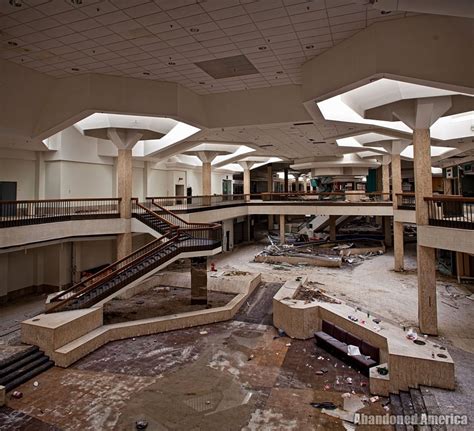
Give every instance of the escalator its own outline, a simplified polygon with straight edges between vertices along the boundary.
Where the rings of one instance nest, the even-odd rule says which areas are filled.
[[[178,255],[185,252],[198,251],[211,251],[221,247],[222,233],[220,224],[211,224],[189,223],[167,210],[152,202],[141,204],[134,200],[132,214],[137,219],[156,231],[158,238],[122,259],[106,267],[97,273],[53,297],[46,313],[81,309],[90,307],[122,289],[140,278],[157,270]]]

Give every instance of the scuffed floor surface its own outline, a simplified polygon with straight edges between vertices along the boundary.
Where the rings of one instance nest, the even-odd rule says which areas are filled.
[[[311,402],[333,401],[338,407],[343,405],[342,393],[353,392],[352,398],[356,401],[368,395],[367,378],[314,345],[312,340],[300,341],[278,336],[274,327],[238,320],[206,326],[113,342],[94,352],[67,369],[53,368],[37,378],[37,387],[32,380],[17,389],[24,393],[23,398],[9,400],[9,406],[0,409],[0,430],[134,430],[136,420],[147,420],[149,430],[345,430],[342,420],[326,414],[310,406]],[[365,406],[363,411],[385,413],[380,402]],[[320,368],[328,369],[321,375],[315,374]],[[352,380],[351,384],[346,383],[349,376]]]

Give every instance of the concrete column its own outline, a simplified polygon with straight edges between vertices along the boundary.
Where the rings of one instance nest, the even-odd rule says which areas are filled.
[[[205,196],[209,196],[212,194],[211,185],[211,175],[212,171],[211,166],[211,162],[203,162],[202,165],[202,194]]]
[[[207,257],[195,257],[191,259],[191,304],[207,304]]]
[[[268,165],[267,168],[267,192],[272,193],[273,191],[273,172],[272,165]]]
[[[131,220],[132,177],[133,179],[132,157],[132,149],[119,150],[118,149],[117,172],[117,195],[121,198],[120,209],[120,217]],[[117,259],[121,259],[132,252],[132,236],[131,232],[121,234],[117,235]]]
[[[397,222],[394,219],[393,226],[393,236],[394,258],[394,271],[404,271],[404,230],[403,223]],[[393,209],[397,210],[397,202],[396,193],[402,193],[401,163],[400,154],[393,154],[392,157],[391,167],[392,173],[392,195]]]
[[[254,162],[250,161],[240,161],[239,163],[240,165],[243,169],[243,191],[245,196],[246,194],[245,200],[248,201],[250,200],[251,176],[251,169],[254,164]]]
[[[337,215],[331,215],[329,218],[330,237],[331,242],[336,240],[336,224],[338,217]]]
[[[420,332],[436,336],[438,332],[437,321],[436,272],[435,249],[417,245],[418,303],[418,309]],[[429,129],[414,129],[413,134],[414,158],[415,188],[416,216],[417,225],[428,225],[428,204],[424,201],[424,197],[432,196],[432,181],[430,147],[430,134]]]
[[[383,195],[383,200],[389,200],[390,198],[389,194],[390,190],[390,172],[389,165],[388,163],[384,163],[383,165],[382,163],[382,193],[386,193],[388,193]]]
[[[279,222],[280,240],[280,244],[284,244],[285,242],[285,216],[284,214],[280,214],[279,218]]]

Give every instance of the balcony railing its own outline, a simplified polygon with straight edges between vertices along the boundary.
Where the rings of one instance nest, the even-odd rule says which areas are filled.
[[[154,203],[162,207],[175,211],[191,210],[195,208],[212,207],[218,207],[243,204],[250,202],[254,203],[271,201],[276,202],[288,201],[306,203],[307,201],[318,202],[332,202],[336,201],[341,202],[389,202],[390,197],[390,193],[379,193],[353,192],[347,193],[343,192],[323,193],[306,193],[302,192],[276,193],[262,193],[246,195],[242,194],[234,195],[187,196],[146,197],[147,201]]]
[[[415,202],[415,193],[402,193],[398,194],[397,192],[396,196],[397,202],[397,208],[403,210],[414,210],[416,209]]]
[[[40,200],[0,201],[0,228],[47,223],[84,219],[112,218],[121,216],[119,215],[120,198],[93,198],[91,199],[64,199]]]
[[[428,210],[429,224],[435,226],[439,226],[451,228],[467,229],[472,230],[474,229],[474,198],[468,198],[460,196],[434,196],[432,197],[425,197],[424,199],[428,204]]]

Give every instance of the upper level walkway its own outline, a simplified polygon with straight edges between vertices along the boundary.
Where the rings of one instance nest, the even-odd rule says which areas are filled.
[[[395,221],[415,223],[415,194],[406,193],[397,195],[397,205],[395,209],[389,195],[380,193],[353,192],[342,193],[266,193],[246,195],[178,196],[156,197],[147,197],[145,206],[151,207],[155,204],[180,215],[186,221],[192,223],[211,223],[243,216],[256,215],[311,215],[364,216],[394,216]],[[120,198],[66,199],[15,201],[0,201],[0,248],[19,246],[26,244],[76,236],[109,235],[135,231],[129,219],[119,218]],[[425,198],[429,205],[429,222],[430,226],[451,230],[474,231],[474,198],[441,195]]]

